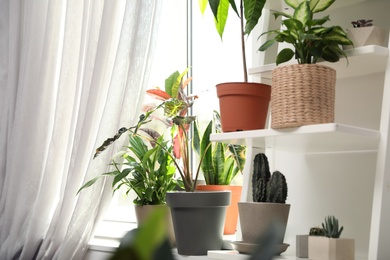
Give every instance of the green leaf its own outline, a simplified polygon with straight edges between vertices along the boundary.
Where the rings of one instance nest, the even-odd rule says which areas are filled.
[[[276,42],[276,39],[269,39],[271,40],[267,40],[264,44],[260,46],[259,51],[264,51],[266,50]]]
[[[117,171],[112,171],[114,172],[104,173],[90,180],[86,183],[78,190],[77,194],[84,189],[89,187],[93,185],[96,181],[103,177],[112,176],[114,176],[116,172]]]
[[[320,19],[313,19],[312,21],[308,22],[308,24],[307,25],[312,27],[313,26],[320,26],[327,22],[328,21],[330,21],[329,15],[327,16],[326,16]]]
[[[131,169],[129,168],[125,168],[127,169],[122,170],[119,174],[114,177],[114,180],[112,184],[112,187],[115,187],[116,184],[121,181],[128,176],[131,171]]]
[[[229,0],[220,0],[217,12],[217,16],[215,20],[215,25],[218,32],[222,40],[224,30],[228,16],[229,4],[230,6]]]
[[[205,130],[202,137],[200,145],[200,156],[203,156],[203,160],[201,166],[203,172],[205,176],[205,180],[207,175],[214,174],[213,163],[213,156],[212,149],[209,148],[210,143],[211,143],[210,139],[210,135],[212,132],[212,121],[210,121]],[[210,177],[211,181],[212,180],[214,178]]]
[[[253,29],[257,24],[262,14],[262,11],[264,7],[266,0],[245,0],[243,1],[244,7],[244,13],[246,22],[245,26],[245,30],[244,34],[249,35]]]
[[[205,10],[207,6],[208,0],[198,0],[198,2],[202,15],[203,15]]]
[[[214,183],[211,184],[226,184],[224,180],[226,175],[224,171],[225,161],[225,149],[226,144],[219,142],[215,144],[215,149],[213,153],[213,163],[214,179],[213,177]]]
[[[305,0],[285,0],[286,4],[290,6],[295,9],[304,1],[307,1]]]
[[[286,62],[290,60],[294,57],[295,54],[294,51],[289,48],[286,48],[279,52],[279,54],[277,56],[276,61],[276,65],[278,65],[282,63]]]
[[[208,1],[213,14],[215,19],[217,19],[218,13],[218,11],[220,0],[210,0]]]
[[[188,72],[189,68],[188,68],[184,71],[178,76],[174,80],[171,89],[171,97],[176,98],[178,98],[179,89],[181,86],[182,79]]]
[[[296,31],[295,32],[303,29],[304,26],[300,20],[294,19],[287,19],[283,21],[282,20],[282,24],[284,24],[288,30],[292,31]]]
[[[228,158],[225,160],[224,167],[224,174],[220,176],[219,183],[225,185],[229,185],[238,171],[234,171],[234,161],[232,158]]]
[[[231,6],[237,15],[239,17],[240,17],[237,7],[235,3],[235,0],[229,0],[229,2]]]
[[[310,9],[311,9],[313,13],[317,13],[325,10],[336,1],[334,0],[311,0],[310,3]]]
[[[177,97],[172,95],[172,90],[173,86],[175,83],[177,78],[179,77],[180,73],[177,71],[176,71],[170,75],[165,81],[165,92],[168,93],[171,97],[175,98]]]
[[[309,2],[305,1],[299,5],[297,9],[295,9],[293,17],[294,17],[294,19],[298,20],[304,25],[302,26],[306,26],[307,22],[312,19],[312,13],[310,9]]]
[[[194,150],[199,157],[201,153],[200,150],[200,135],[199,131],[198,122],[195,121],[194,125],[194,130],[192,144]]]

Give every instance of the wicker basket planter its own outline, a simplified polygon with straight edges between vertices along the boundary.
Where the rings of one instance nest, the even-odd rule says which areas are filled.
[[[281,128],[288,128],[314,124],[329,123],[334,122],[335,82],[336,84],[336,71],[332,68],[326,66],[315,64],[295,64],[276,68],[272,72],[271,112],[271,127],[276,129]]]

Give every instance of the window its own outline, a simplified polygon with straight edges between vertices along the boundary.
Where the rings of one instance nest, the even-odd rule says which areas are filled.
[[[214,19],[209,7],[202,16],[197,1],[169,0],[171,1],[164,1],[160,20],[158,40],[149,82],[149,87],[159,86],[163,88],[165,79],[175,70],[183,71],[187,66],[191,66],[193,79],[192,84],[192,93],[198,94],[199,98],[194,105],[194,111],[200,122],[208,122],[212,117],[213,110],[219,110],[218,100],[216,96],[215,85],[222,82],[231,81],[243,81],[242,62],[241,53],[239,19],[235,13],[231,10],[223,39],[221,40],[214,26]],[[108,221],[123,222],[136,222],[133,204],[134,194],[128,197],[123,193],[117,192],[114,197],[104,219]],[[251,50],[251,40],[247,39],[247,50]],[[249,65],[251,55],[247,55]],[[146,96],[145,103],[150,101]]]

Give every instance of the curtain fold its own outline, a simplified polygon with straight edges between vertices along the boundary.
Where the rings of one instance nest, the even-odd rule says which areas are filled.
[[[108,163],[113,151],[121,147],[120,141],[93,161],[92,157],[95,149],[108,137],[113,135],[121,126],[128,126],[138,120],[138,112],[143,99],[153,55],[162,0],[122,0],[110,1],[98,0],[30,1],[0,0],[0,108],[0,239],[0,259],[82,259],[95,225],[111,198],[111,183],[102,181],[76,195],[77,191],[85,181],[108,170]]]

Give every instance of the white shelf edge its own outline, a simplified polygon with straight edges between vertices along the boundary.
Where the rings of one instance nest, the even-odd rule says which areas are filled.
[[[288,150],[309,153],[333,152],[348,151],[371,151],[376,150],[380,135],[379,131],[342,124],[336,123],[331,123],[327,124],[322,124],[302,126],[297,128],[279,129],[267,129],[224,133],[211,135],[211,141],[224,142],[246,145],[249,143],[255,147],[264,148],[270,148],[289,151]]]
[[[387,57],[389,53],[388,48],[376,45],[370,45],[346,50],[344,51],[347,55],[349,64],[345,58],[341,58],[339,62],[334,63],[326,62],[321,62],[318,64],[323,64],[331,67],[336,69],[338,78],[349,77],[360,75],[366,75],[378,72],[383,72],[386,67]],[[266,79],[270,80],[272,70],[278,66],[274,63],[252,68],[249,69],[249,74],[253,76],[257,76]],[[280,66],[285,66],[291,64],[296,64],[296,60],[279,65]],[[370,66],[370,62],[368,58],[372,59],[375,66]],[[362,68],[358,71],[357,68]]]

